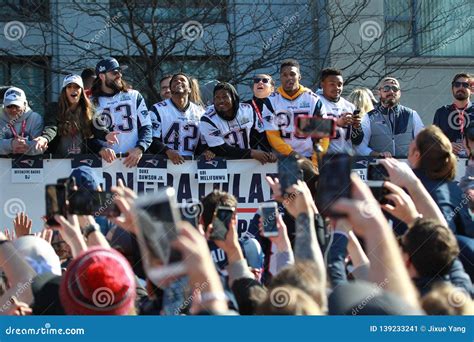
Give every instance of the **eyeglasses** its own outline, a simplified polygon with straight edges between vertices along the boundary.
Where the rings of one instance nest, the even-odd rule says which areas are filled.
[[[466,88],[466,89],[471,87],[471,86],[468,82],[464,82],[454,81],[456,82],[452,82],[452,86],[456,88],[460,88],[461,87]]]
[[[13,105],[10,105],[6,106],[6,108],[11,109],[19,110],[21,108],[19,106]]]
[[[270,82],[270,79],[266,78],[254,78],[253,80],[254,84],[258,84],[260,82],[264,82],[262,83],[266,84]]]
[[[387,92],[391,90],[394,92],[398,92],[400,89],[400,88],[394,85],[390,86],[391,85],[386,85],[381,88],[384,92]]]

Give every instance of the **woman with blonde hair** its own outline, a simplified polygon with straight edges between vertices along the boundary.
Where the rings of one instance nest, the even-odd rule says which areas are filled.
[[[360,110],[360,116],[362,116],[374,109],[374,104],[375,98],[372,92],[367,88],[355,88],[350,94],[348,100],[355,105],[358,110]]]

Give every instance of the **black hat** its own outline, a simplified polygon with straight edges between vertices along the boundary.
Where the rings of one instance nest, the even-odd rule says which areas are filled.
[[[59,289],[61,281],[61,276],[58,276],[52,273],[44,273],[36,276],[33,280],[32,285],[32,292],[34,297],[34,301],[32,306],[33,314],[36,315],[66,315],[60,301],[59,293]]]
[[[120,66],[118,62],[115,58],[110,57],[105,59],[104,59],[97,63],[95,70],[96,75],[99,75],[100,73],[104,73],[115,70],[124,70],[127,68],[124,66]]]

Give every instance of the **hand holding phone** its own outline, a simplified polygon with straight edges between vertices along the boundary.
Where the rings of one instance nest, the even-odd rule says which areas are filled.
[[[260,205],[260,210],[262,222],[263,232],[263,237],[274,237],[278,236],[277,218],[278,212],[277,202],[265,202]]]
[[[282,193],[286,193],[286,190],[292,185],[298,184],[297,181],[303,179],[303,173],[298,164],[297,159],[293,156],[280,156],[278,159],[278,177],[280,184]]]
[[[234,229],[231,227],[232,219],[234,215],[235,209],[231,207],[225,206],[218,206],[215,211],[214,217],[212,223],[212,230],[211,234],[209,238],[212,240],[216,240],[225,241],[229,229]]]
[[[302,115],[296,117],[295,133],[299,137],[310,137],[319,139],[328,137],[329,138],[335,138],[337,133],[336,130],[336,120],[329,118],[324,118],[316,116]]]

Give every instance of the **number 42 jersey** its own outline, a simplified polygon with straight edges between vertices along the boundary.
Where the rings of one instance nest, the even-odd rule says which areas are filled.
[[[153,129],[153,138],[158,138],[169,148],[176,151],[182,156],[193,156],[200,139],[200,133],[199,129],[200,119],[204,112],[203,108],[191,102],[190,101],[187,108],[184,112],[178,109],[170,99],[154,104],[150,111]]]

